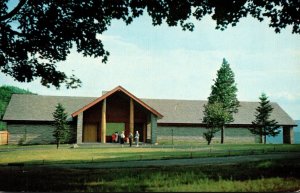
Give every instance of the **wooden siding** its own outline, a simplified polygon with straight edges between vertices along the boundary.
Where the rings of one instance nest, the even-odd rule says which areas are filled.
[[[98,134],[97,130],[98,126],[98,124],[96,123],[87,123],[84,125],[83,132],[83,142],[97,142]]]
[[[0,145],[4,145],[8,144],[8,139],[9,135],[8,131],[0,131]]]

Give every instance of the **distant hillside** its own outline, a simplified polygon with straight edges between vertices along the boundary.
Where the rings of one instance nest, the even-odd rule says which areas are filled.
[[[33,93],[27,90],[22,89],[17,87],[4,85],[0,87],[0,119],[1,121],[5,112],[5,110],[9,102],[12,95],[13,94],[33,94]],[[4,123],[0,121],[0,130],[3,130],[5,128],[5,124]]]

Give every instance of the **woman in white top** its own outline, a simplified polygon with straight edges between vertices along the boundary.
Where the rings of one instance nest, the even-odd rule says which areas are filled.
[[[138,148],[139,138],[139,133],[140,132],[136,131],[135,135],[134,139],[135,138],[136,145]]]

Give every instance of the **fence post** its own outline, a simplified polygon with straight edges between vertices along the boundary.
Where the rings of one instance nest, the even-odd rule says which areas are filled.
[[[173,128],[171,129],[172,133],[172,145],[174,145],[173,140]]]

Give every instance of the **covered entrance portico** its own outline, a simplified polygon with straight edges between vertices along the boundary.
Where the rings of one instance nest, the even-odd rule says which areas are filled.
[[[130,132],[134,134],[137,129],[140,135],[139,141],[147,143],[156,143],[156,139],[157,119],[162,118],[162,115],[139,99],[120,86],[119,86],[114,89],[106,93],[92,102],[72,114],[72,117],[77,121],[77,144],[83,143],[98,142],[104,143],[111,142],[111,137],[113,133],[117,131],[119,132],[124,131],[126,139],[128,137]]]

